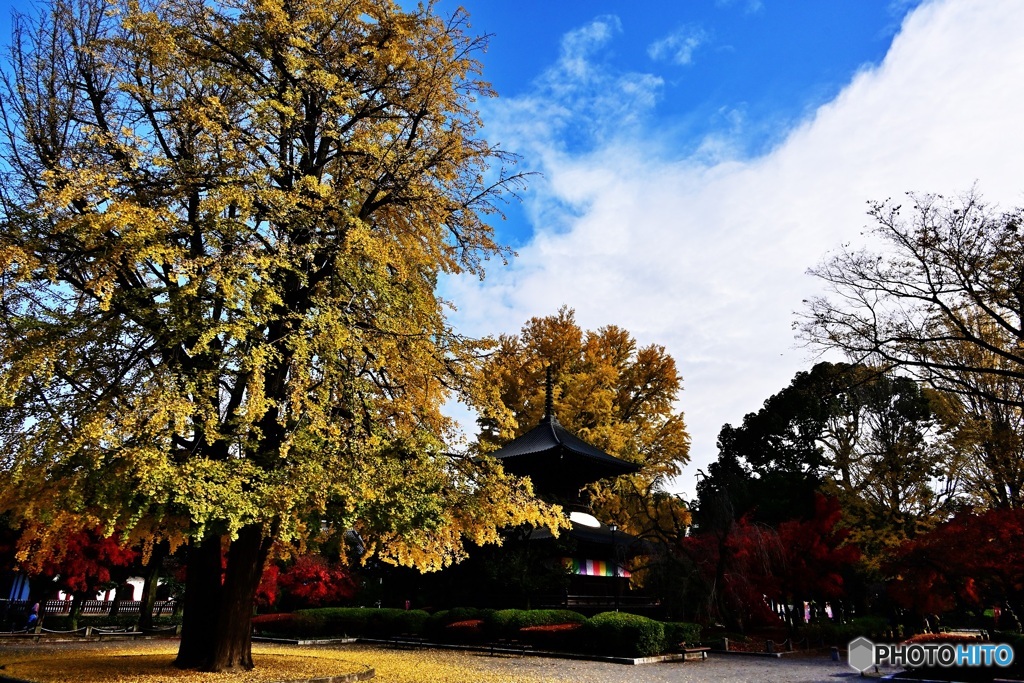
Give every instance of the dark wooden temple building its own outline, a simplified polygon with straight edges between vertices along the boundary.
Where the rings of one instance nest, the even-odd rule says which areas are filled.
[[[545,501],[560,504],[569,516],[572,527],[562,532],[556,541],[547,529],[530,530],[523,539],[533,547],[531,554],[539,572],[554,565],[568,575],[562,595],[538,595],[534,601],[577,608],[618,608],[634,601],[629,590],[630,560],[645,551],[644,544],[634,537],[595,518],[585,492],[587,485],[598,481],[637,472],[640,466],[612,456],[578,438],[559,423],[554,413],[552,385],[549,372],[546,390],[545,414],[538,425],[491,454],[510,473],[531,479],[536,494]]]
[[[630,569],[635,559],[651,550],[644,542],[594,517],[586,492],[590,483],[639,471],[639,466],[608,454],[570,433],[555,417],[550,376],[547,382],[545,413],[539,424],[491,454],[510,473],[531,479],[536,495],[547,502],[561,505],[572,525],[555,537],[546,529],[523,527],[506,530],[502,546],[488,545],[472,549],[468,560],[430,576],[398,568],[381,568],[384,603],[399,606],[409,599],[413,607],[442,608],[458,606],[503,608],[510,607],[564,607],[588,613],[618,609],[647,612],[655,608],[647,598],[634,594],[630,587]]]

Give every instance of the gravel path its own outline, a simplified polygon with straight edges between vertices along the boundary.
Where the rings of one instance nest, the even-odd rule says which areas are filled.
[[[730,683],[813,683],[864,680],[844,662],[834,662],[826,658],[761,658],[712,654],[708,660],[701,662],[677,662],[631,666],[618,664],[533,657],[493,657],[466,653],[467,666],[499,671],[514,680],[518,674],[527,679],[572,683],[684,683],[712,681]]]
[[[750,683],[839,683],[865,680],[844,662],[833,662],[827,657],[787,658],[766,658],[713,654],[706,661],[676,662],[632,666],[620,664],[516,655],[506,656],[455,650],[398,650],[361,645],[319,646],[331,650],[360,652],[368,656],[367,662],[377,666],[379,679],[429,681],[416,675],[416,671],[426,674],[435,670],[423,665],[432,663],[449,672],[441,677],[446,683],[474,683],[482,679],[507,681],[511,683],[544,681],[554,683],[692,683],[699,682]],[[175,643],[164,641],[65,643],[59,645],[0,643],[0,659],[46,651],[124,649],[142,652],[155,648],[165,648]],[[415,672],[410,676],[388,676],[387,671],[395,669]],[[895,671],[883,669],[883,675]],[[869,677],[877,680],[879,675]]]

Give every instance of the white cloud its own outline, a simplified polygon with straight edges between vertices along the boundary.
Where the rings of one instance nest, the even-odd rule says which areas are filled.
[[[565,75],[583,81],[588,81],[593,70],[588,60],[592,53],[609,42],[614,36],[622,31],[621,22],[617,16],[611,15],[605,15],[597,18],[588,24],[565,35],[562,40],[560,66]]]
[[[667,60],[677,65],[689,65],[693,63],[693,55],[697,48],[706,43],[708,39],[707,31],[698,26],[689,25],[681,27],[669,35],[649,45],[647,52],[650,57],[657,61]]]
[[[656,132],[644,129],[643,109],[657,96],[658,82],[652,78],[636,92],[625,86],[644,81],[635,75],[602,72],[586,61],[570,69],[568,53],[538,84],[535,95],[498,103],[502,110],[487,112],[489,132],[546,174],[527,200],[536,234],[510,268],[492,266],[484,283],[463,279],[446,282],[446,295],[461,306],[455,321],[468,333],[487,334],[517,330],[529,316],[551,314],[563,303],[575,308],[579,322],[589,328],[614,322],[634,332],[642,342],[664,343],[677,360],[687,385],[681,401],[693,438],[693,463],[676,487],[692,493],[694,471],[716,456],[715,438],[723,422],[736,423],[811,362],[803,350],[793,348],[792,314],[817,287],[804,271],[841,242],[861,239],[867,201],[914,191],[958,192],[976,182],[988,199],[1005,205],[1024,203],[1024,130],[1019,120],[1024,107],[1024,4],[1016,0],[946,0],[924,4],[909,16],[881,66],[861,71],[833,102],[824,105],[768,155],[752,159],[722,159],[729,146],[716,141],[717,155],[678,159],[659,148]],[[584,154],[570,154],[553,141],[584,121],[600,134]],[[556,80],[583,73],[587,83],[561,83],[564,98],[548,102]],[[605,111],[592,100],[599,89],[611,109]],[[622,126],[622,106],[631,109],[633,125]]]
[[[738,4],[742,5],[744,12],[748,14],[753,14],[763,10],[763,4],[762,0],[716,0],[716,5],[723,7],[727,7]]]
[[[484,103],[488,135],[546,170],[555,164],[550,157],[565,148],[567,140],[589,147],[606,144],[623,130],[635,126],[656,102],[663,86],[662,79],[651,74],[610,71],[602,66],[602,51],[622,29],[618,17],[605,15],[563,36],[559,60],[534,82],[532,92],[520,97],[498,100],[496,104]]]

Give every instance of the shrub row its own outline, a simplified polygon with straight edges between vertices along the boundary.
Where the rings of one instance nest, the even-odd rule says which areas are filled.
[[[680,647],[682,643],[694,643],[700,638],[700,627],[695,624],[675,622],[664,623],[637,615],[608,611],[590,618],[569,610],[499,610],[464,608],[441,611],[431,615],[419,610],[344,608],[304,609],[291,614],[260,615],[253,619],[254,628],[260,635],[314,637],[360,636],[365,637],[391,637],[407,634],[421,634],[435,641],[469,643],[502,639],[524,640],[542,648],[575,650],[622,656],[646,656]]]
[[[618,656],[637,657],[649,656],[682,648],[686,642],[693,643],[699,638],[700,628],[697,624],[679,623],[664,623],[637,615],[615,612],[605,612],[584,621],[555,623],[522,627],[518,632],[519,638],[543,649],[566,650]]]
[[[556,624],[577,623],[585,623],[586,617],[581,614],[570,610],[547,609],[543,610],[529,610],[508,609],[495,612],[490,623],[493,634],[499,637],[514,638],[518,637],[523,628]]]
[[[990,635],[991,642],[1007,644],[1011,646],[1016,654],[1013,662],[1009,668],[1002,671],[999,676],[1001,678],[1021,678],[1024,673],[1024,658],[1019,654],[1024,652],[1024,634],[1019,632],[999,631],[993,631]]]
[[[391,637],[404,634],[421,634],[429,614],[421,610],[346,608],[301,609],[294,613],[299,620],[299,624],[309,635],[320,636],[336,636]]]
[[[665,639],[666,645],[670,648],[679,648],[685,645],[694,645],[700,641],[701,633],[701,628],[699,624],[684,622],[663,622]]]
[[[252,623],[255,632],[260,635],[275,637],[359,637],[382,638],[422,633],[429,614],[421,610],[345,608],[302,609],[292,613],[259,615],[253,618]]]
[[[479,620],[485,625],[492,619],[496,610],[490,609],[464,608],[453,608],[453,609],[439,611],[430,616],[424,625],[424,635],[431,640],[444,641],[468,642],[477,637],[483,636],[468,632],[464,629],[449,629],[450,624]]]
[[[639,657],[654,655],[665,650],[665,632],[663,623],[642,616],[616,612],[606,612],[593,616],[586,624],[586,635],[592,647],[598,651],[622,656]]]

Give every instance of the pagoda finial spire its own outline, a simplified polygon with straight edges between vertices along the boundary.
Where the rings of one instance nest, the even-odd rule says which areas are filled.
[[[553,377],[551,365],[546,365],[545,392],[545,412],[542,422],[548,422],[555,421],[554,411],[553,390]]]

